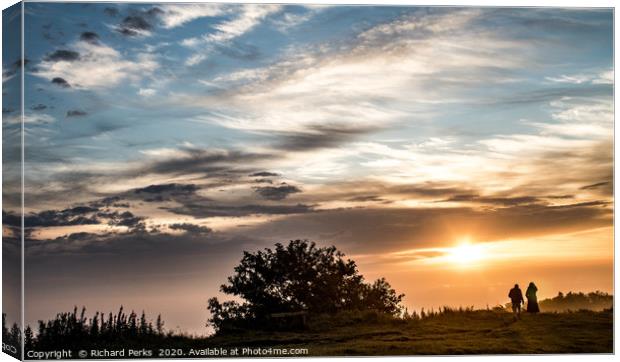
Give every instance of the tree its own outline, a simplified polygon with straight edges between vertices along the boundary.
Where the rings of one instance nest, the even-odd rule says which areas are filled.
[[[315,243],[304,240],[293,240],[288,245],[276,244],[274,250],[267,248],[255,253],[245,252],[239,265],[234,268],[234,275],[228,277],[228,283],[221,286],[221,292],[244,299],[243,304],[233,301],[221,303],[215,298],[209,299],[209,307],[212,317],[209,321],[217,330],[229,325],[245,325],[253,321],[265,321],[272,313],[306,311],[310,314],[335,313],[345,310],[374,310],[384,313],[395,315],[402,309],[399,305],[404,295],[396,293],[385,279],[380,279],[371,284],[367,284],[359,273],[355,262],[349,259],[344,260],[344,254],[333,247],[317,247]]]
[[[27,326],[25,330],[24,331],[24,343],[25,349],[26,351],[34,349],[34,335],[32,330],[30,326]]]
[[[164,323],[161,317],[161,315],[158,315],[156,322],[156,330],[158,335],[163,335],[164,333]]]

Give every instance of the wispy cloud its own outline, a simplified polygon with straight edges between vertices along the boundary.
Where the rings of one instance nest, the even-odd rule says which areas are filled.
[[[198,37],[184,39],[181,43],[186,46],[194,48],[206,48],[195,53],[187,59],[186,64],[190,66],[198,64],[207,58],[208,52],[212,49],[209,45],[225,43],[243,35],[259,24],[263,19],[272,14],[281,10],[281,6],[277,5],[255,4],[248,4],[242,6],[238,15],[234,17],[230,20],[219,23],[213,26],[215,32],[211,32]]]
[[[551,77],[545,77],[546,80],[557,83],[582,84],[582,83],[603,84],[613,84],[613,70],[608,70],[602,71],[595,73],[584,73],[569,75],[563,75]]]
[[[467,95],[459,92],[469,87],[505,82],[502,72],[520,68],[528,61],[522,55],[527,43],[502,38],[490,31],[482,31],[471,24],[481,16],[479,11],[456,11],[456,12],[407,16],[375,26],[362,32],[346,43],[324,43],[289,49],[279,60],[265,67],[244,69],[219,75],[208,81],[227,90],[208,96],[176,94],[176,101],[186,104],[198,105],[218,112],[210,120],[228,127],[252,131],[309,132],[318,127],[345,129],[352,125],[382,129],[402,122],[423,121],[438,110],[436,105],[451,102],[450,98],[461,97],[461,103],[467,103]],[[230,30],[215,33],[204,39],[227,39],[240,31]],[[490,68],[495,69],[495,74],[487,74]],[[238,28],[231,25],[220,29]],[[254,24],[250,21],[241,24]]]
[[[222,15],[225,11],[226,8],[224,4],[214,4],[181,4],[183,5],[168,4],[161,6],[163,12],[160,17],[163,27],[167,29],[171,29],[185,24],[199,18],[206,17],[212,17]]]

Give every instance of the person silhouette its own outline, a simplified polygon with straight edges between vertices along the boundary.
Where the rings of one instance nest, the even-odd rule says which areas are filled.
[[[512,309],[515,316],[518,320],[520,318],[521,308],[522,303],[524,303],[523,295],[521,289],[520,289],[518,284],[515,284],[513,288],[512,288],[507,296],[511,299]]]
[[[526,311],[530,313],[536,313],[540,312],[539,306],[537,301],[537,297],[536,295],[537,289],[536,285],[532,282],[530,282],[528,287],[526,291],[527,305]]]

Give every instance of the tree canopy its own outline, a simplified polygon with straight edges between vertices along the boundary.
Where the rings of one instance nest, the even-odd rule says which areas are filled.
[[[274,313],[305,311],[309,314],[335,313],[345,310],[373,310],[383,313],[396,315],[401,311],[400,303],[404,295],[396,293],[385,279],[379,279],[372,283],[366,283],[362,275],[360,275],[355,262],[344,258],[344,254],[333,247],[318,247],[315,243],[304,240],[295,240],[284,246],[278,242],[273,250],[268,248],[254,253],[245,251],[239,265],[234,268],[234,275],[228,277],[228,283],[221,286],[221,292],[241,298],[244,302],[228,301],[221,304],[217,298],[209,299],[209,309],[212,315],[210,322],[218,330],[234,325],[245,325],[264,320]]]

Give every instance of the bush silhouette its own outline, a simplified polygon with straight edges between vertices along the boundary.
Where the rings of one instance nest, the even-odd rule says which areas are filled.
[[[315,243],[304,240],[293,240],[288,245],[276,244],[274,250],[267,248],[255,253],[245,252],[239,265],[234,268],[235,273],[228,278],[228,283],[221,286],[221,292],[242,298],[244,302],[228,301],[222,303],[216,298],[210,298],[208,308],[213,316],[208,320],[217,331],[238,328],[253,328],[269,326],[269,317],[275,313],[297,312],[304,311],[310,315],[323,314],[333,314],[341,311],[364,310],[371,310],[391,315],[398,315],[402,309],[400,303],[404,295],[396,293],[385,279],[379,279],[372,283],[366,283],[358,271],[355,262],[344,258],[344,254],[333,247],[317,247]]]

